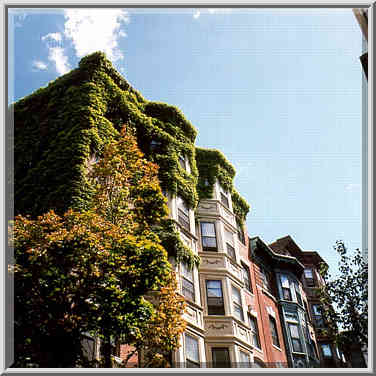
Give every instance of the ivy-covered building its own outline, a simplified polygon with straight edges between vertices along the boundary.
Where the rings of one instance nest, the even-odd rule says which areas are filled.
[[[311,327],[306,317],[307,308],[300,300],[305,299],[301,276],[304,268],[295,257],[278,255],[258,238],[249,239],[245,226],[249,205],[236,190],[233,184],[235,170],[220,151],[195,147],[197,131],[177,108],[163,103],[148,101],[116,71],[102,53],[95,53],[82,59],[77,68],[14,104],[14,208],[15,214],[37,216],[52,209],[61,214],[69,208],[80,210],[88,208],[93,191],[87,176],[88,168],[100,156],[104,146],[117,137],[124,123],[135,133],[138,145],[147,159],[158,165],[158,175],[161,188],[168,202],[170,220],[157,232],[177,274],[180,294],[185,297],[187,308],[184,316],[187,322],[187,328],[181,338],[181,347],[170,357],[175,367],[300,367],[294,355],[297,344],[292,327],[287,318],[288,313],[298,320],[305,320],[305,326],[298,326],[303,333],[300,356],[308,367],[315,358],[308,333]],[[268,286],[267,273],[272,273],[277,283],[272,293]],[[125,343],[113,354],[121,357],[129,350]],[[294,300],[285,299],[286,280]]]

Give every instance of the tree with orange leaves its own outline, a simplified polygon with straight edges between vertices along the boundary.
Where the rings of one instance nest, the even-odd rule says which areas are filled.
[[[111,350],[109,345],[114,339],[142,348],[151,327],[156,331],[159,324],[157,311],[165,312],[171,327],[161,329],[160,342],[160,353],[164,354],[178,345],[178,336],[184,324],[180,317],[184,307],[175,292],[176,280],[171,271],[166,252],[152,228],[167,216],[167,206],[159,186],[157,175],[157,166],[145,160],[139,150],[134,136],[126,132],[124,128],[118,141],[111,142],[104,150],[98,162],[89,167],[88,175],[94,190],[90,209],[82,213],[69,209],[62,217],[51,211],[35,219],[19,216],[15,218],[13,229],[13,243],[15,251],[15,320],[16,366],[63,367],[87,366],[81,344],[82,333],[88,333],[101,339],[109,346],[104,346],[104,366],[111,367]],[[143,297],[150,291],[160,292],[160,302],[155,306]],[[175,333],[171,328],[176,325]]]

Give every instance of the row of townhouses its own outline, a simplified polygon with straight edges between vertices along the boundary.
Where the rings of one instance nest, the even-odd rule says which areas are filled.
[[[344,365],[344,359],[338,348],[322,332],[325,326],[315,288],[324,283],[317,270],[324,261],[316,251],[303,251],[289,235],[268,245],[258,236],[249,235],[245,227],[246,206],[232,185],[234,170],[219,151],[195,148],[196,131],[178,110],[171,106],[146,100],[126,82],[100,52],[82,59],[77,68],[15,104],[15,212],[35,216],[52,209],[62,212],[73,204],[84,205],[87,198],[85,172],[89,149],[94,155],[99,145],[116,132],[121,124],[131,124],[136,129],[139,146],[148,158],[159,165],[161,186],[168,201],[170,216],[174,221],[182,242],[201,259],[199,268],[189,269],[187,265],[170,258],[178,276],[179,292],[185,298],[187,305],[185,316],[188,325],[180,340],[181,347],[170,357],[175,367],[340,367]],[[117,358],[124,358],[130,348],[121,344],[114,354]],[[202,163],[197,163],[197,152],[204,157]]]

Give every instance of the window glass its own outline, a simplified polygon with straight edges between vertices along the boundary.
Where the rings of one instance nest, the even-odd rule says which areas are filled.
[[[225,314],[224,309],[224,304],[222,290],[222,284],[220,280],[207,280],[206,283],[207,293],[207,297],[208,315],[223,315]]]
[[[258,328],[257,319],[249,314],[248,313],[249,322],[251,329],[253,342],[253,346],[258,347],[256,348],[261,349],[260,341],[259,336]]]
[[[202,222],[200,223],[201,227],[201,231],[202,245],[204,251],[217,251],[217,243],[216,238],[215,225],[214,223],[206,222]]]
[[[179,163],[180,167],[184,170],[186,170],[185,158],[184,155],[179,155]]]
[[[222,191],[220,194],[221,199],[221,203],[226,207],[229,208],[229,201],[226,193],[225,195]]]
[[[281,283],[282,287],[287,288],[289,288],[290,287],[289,282],[289,280],[287,276],[285,275],[281,275]]]
[[[242,351],[239,351],[240,364],[238,365],[242,368],[250,368],[251,366],[250,362],[250,358],[249,354]]]
[[[274,318],[275,317],[269,316],[270,327],[272,339],[273,345],[280,347],[279,339],[278,334],[276,322]]]
[[[270,291],[270,280],[269,273],[262,267],[260,267],[260,272],[263,285],[263,288],[267,290],[268,291]]]
[[[299,329],[297,324],[291,324],[290,322],[289,326],[290,334],[292,342],[294,352],[301,352],[303,351],[301,342],[299,334]]]
[[[212,352],[213,366],[215,368],[227,368],[231,366],[230,361],[229,351],[228,348],[212,348]]]
[[[231,259],[236,260],[234,244],[234,240],[233,233],[225,229],[225,237],[227,253],[230,257]]]
[[[243,263],[242,264],[242,272],[243,280],[246,289],[252,292],[252,288],[251,284],[250,273],[249,267]]]
[[[234,242],[233,233],[229,231],[226,228],[225,231],[225,239],[227,243],[233,246],[234,244]]]
[[[195,293],[193,275],[193,269],[189,270],[186,264],[182,262],[181,266],[182,282],[182,292],[183,296],[192,301],[195,301]]]
[[[244,321],[244,319],[241,301],[240,291],[236,288],[233,285],[232,288],[232,296],[234,308],[234,314],[239,320]]]
[[[296,295],[297,301],[300,305],[303,305],[302,299],[300,291],[300,287],[298,283],[296,282],[294,282],[295,291]]]
[[[185,334],[185,347],[187,367],[200,367],[199,353],[199,349],[198,340],[195,338],[187,334]]]
[[[322,352],[324,357],[332,357],[332,354],[331,349],[329,344],[321,344],[321,346]]]
[[[304,272],[305,278],[311,279],[313,278],[313,274],[312,269],[305,269]]]
[[[237,234],[239,241],[243,244],[245,244],[245,240],[244,233],[242,226],[237,222]]]
[[[181,226],[187,230],[190,231],[190,224],[189,213],[189,209],[185,202],[180,198],[179,197],[177,201],[178,205],[178,221]]]

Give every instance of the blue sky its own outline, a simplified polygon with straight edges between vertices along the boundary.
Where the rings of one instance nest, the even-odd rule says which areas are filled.
[[[335,273],[338,258],[332,248],[336,240],[343,238],[349,249],[361,248],[361,163],[361,144],[362,70],[358,59],[362,50],[361,32],[350,9],[170,9],[32,10],[11,10],[9,21],[9,65],[11,69],[8,101],[17,100],[77,66],[81,57],[98,50],[103,50],[124,77],[149,100],[163,101],[178,106],[198,130],[197,146],[221,149],[237,170],[236,187],[253,207],[246,221],[250,235],[258,235],[269,243],[289,233],[304,250],[316,250],[328,261],[331,271]]]

